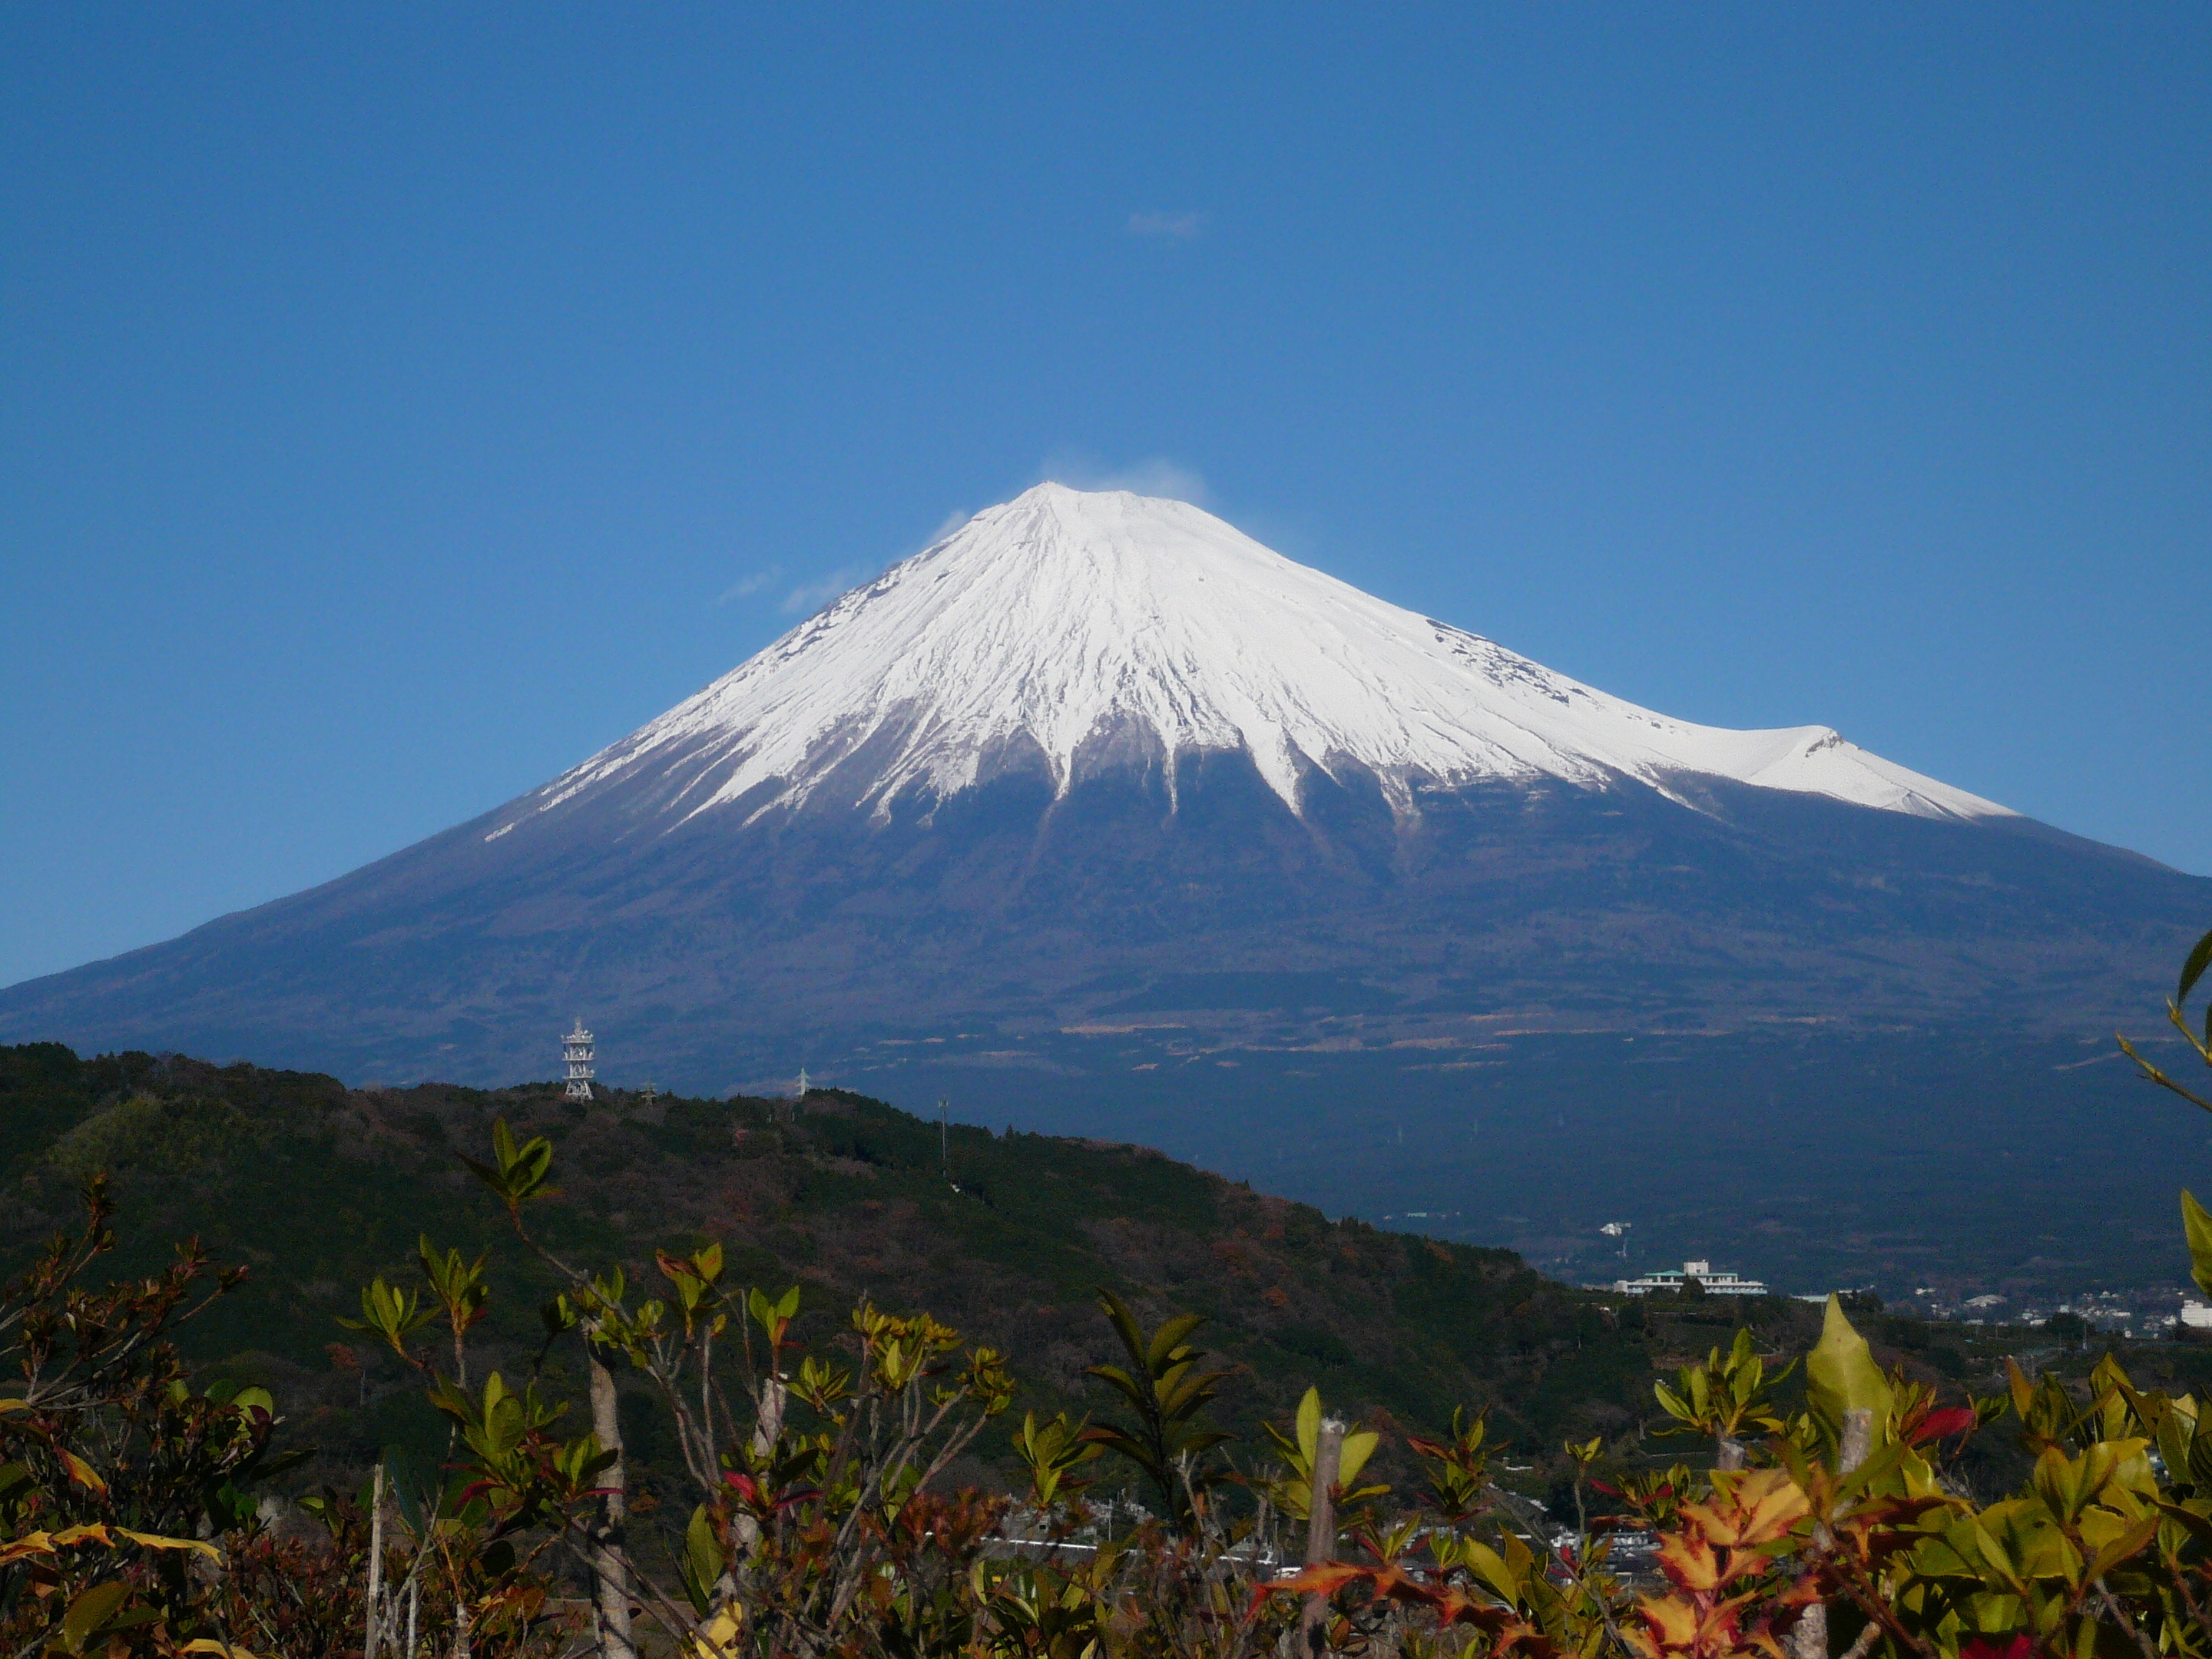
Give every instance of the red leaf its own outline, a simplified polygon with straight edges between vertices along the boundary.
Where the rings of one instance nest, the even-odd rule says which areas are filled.
[[[1911,1434],[1911,1443],[1917,1445],[1968,1431],[1978,1425],[1977,1413],[1970,1407],[1950,1407],[1929,1411]]]

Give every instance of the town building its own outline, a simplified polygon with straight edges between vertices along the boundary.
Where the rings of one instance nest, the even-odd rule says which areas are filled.
[[[1680,1293],[1686,1279],[1695,1279],[1708,1294],[1732,1296],[1764,1296],[1771,1293],[1765,1283],[1728,1271],[1714,1272],[1707,1261],[1689,1261],[1680,1268],[1658,1269],[1635,1279],[1615,1280],[1613,1289],[1629,1295],[1644,1295],[1656,1292]]]

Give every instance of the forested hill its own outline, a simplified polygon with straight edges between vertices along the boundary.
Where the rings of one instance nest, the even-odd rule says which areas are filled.
[[[11,1260],[76,1218],[82,1182],[106,1169],[122,1204],[116,1273],[149,1268],[187,1234],[252,1269],[252,1282],[189,1332],[197,1358],[247,1372],[362,1448],[410,1421],[412,1389],[396,1366],[349,1370],[360,1345],[337,1324],[374,1273],[411,1283],[418,1236],[503,1261],[500,1326],[519,1352],[533,1342],[543,1284],[525,1270],[500,1212],[455,1156],[484,1153],[495,1118],[554,1141],[558,1198],[544,1206],[543,1231],[585,1260],[624,1263],[633,1283],[656,1285],[652,1249],[721,1238],[737,1283],[805,1287],[801,1336],[828,1336],[863,1292],[887,1308],[921,1309],[1006,1352],[1037,1407],[1087,1404],[1085,1367],[1110,1357],[1094,1287],[1121,1291],[1150,1319],[1182,1310],[1210,1316],[1204,1340],[1246,1370],[1227,1407],[1232,1426],[1287,1413],[1309,1383],[1346,1407],[1434,1426],[1458,1403],[1495,1405],[1504,1434],[1528,1446],[1554,1445],[1565,1432],[1616,1431],[1648,1412],[1651,1358],[1639,1321],[1626,1328],[1589,1297],[1545,1281],[1515,1255],[1390,1233],[1272,1197],[1131,1146],[936,1125],[849,1093],[815,1091],[802,1103],[641,1097],[614,1091],[583,1109],[550,1084],[489,1092],[444,1086],[356,1091],[329,1077],[134,1054],[83,1060],[58,1044],[0,1048],[0,1224]]]
[[[356,1091],[328,1077],[133,1053],[84,1060],[57,1043],[0,1048],[0,1264],[11,1271],[52,1231],[78,1224],[82,1183],[105,1170],[120,1201],[118,1247],[101,1268],[110,1277],[152,1270],[188,1235],[252,1272],[247,1285],[183,1332],[188,1354],[209,1372],[270,1388],[295,1437],[322,1451],[302,1480],[356,1476],[380,1449],[435,1467],[446,1437],[410,1372],[337,1324],[373,1276],[418,1285],[417,1239],[490,1255],[495,1271],[490,1348],[510,1373],[542,1367],[556,1398],[578,1393],[571,1355],[543,1353],[537,1310],[550,1288],[458,1155],[485,1152],[495,1119],[555,1143],[556,1196],[532,1210],[535,1227],[572,1259],[658,1287],[653,1250],[721,1239],[734,1285],[803,1286],[802,1342],[833,1340],[861,1295],[891,1310],[923,1310],[1006,1354],[1024,1390],[1015,1409],[1111,1411],[1085,1367],[1115,1357],[1092,1297],[1102,1285],[1127,1296],[1149,1322],[1182,1310],[1209,1316],[1200,1339],[1238,1367],[1219,1415],[1254,1456],[1257,1420],[1286,1419],[1306,1387],[1377,1425],[1434,1430],[1458,1404],[1486,1407],[1534,1490],[1551,1487],[1564,1438],[1600,1436],[1639,1467],[1681,1455],[1680,1441],[1643,1441],[1655,1371],[1701,1355],[1747,1320],[1769,1351],[1801,1354],[1819,1328],[1815,1309],[1777,1299],[1658,1298],[1648,1305],[1547,1282],[1515,1255],[1392,1233],[1254,1191],[1136,1146],[930,1123],[852,1093],[817,1091],[803,1101],[643,1098],[617,1090],[581,1109],[551,1083],[490,1092],[444,1086]],[[1950,1389],[1999,1387],[2001,1355],[2025,1347],[2037,1364],[2061,1363],[2045,1333],[1936,1326],[1860,1313],[1880,1356]],[[2212,1388],[2212,1351],[2169,1343],[2130,1354],[2138,1375]],[[625,1433],[649,1489],[672,1449],[658,1443],[658,1413],[625,1411]],[[960,1478],[990,1481],[1004,1473],[1004,1438],[982,1442]],[[1388,1435],[1376,1472],[1401,1474]]]

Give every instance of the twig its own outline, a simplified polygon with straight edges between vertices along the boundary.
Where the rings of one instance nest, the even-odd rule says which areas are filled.
[[[2096,1592],[2107,1615],[2129,1633],[2147,1659],[2164,1659],[2148,1636],[2121,1607],[2101,1576],[2094,1583]]]

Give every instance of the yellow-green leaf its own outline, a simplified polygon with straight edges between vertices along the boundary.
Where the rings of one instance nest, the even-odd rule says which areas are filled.
[[[2185,1188],[2180,1197],[2186,1240],[2192,1262],[2192,1279],[2201,1291],[2212,1296],[2212,1215]]]
[[[115,1528],[116,1534],[143,1547],[164,1550],[196,1552],[214,1561],[221,1562],[222,1553],[207,1540],[172,1537]]]
[[[1890,1389],[1864,1338],[1853,1328],[1843,1312],[1838,1297],[1832,1292],[1826,1304],[1822,1336],[1806,1362],[1808,1401],[1815,1415],[1839,1432],[1846,1412],[1863,1409],[1871,1413],[1876,1438],[1884,1435],[1891,1400]]]
[[[107,1497],[109,1491],[106,1482],[88,1462],[65,1449],[58,1449],[61,1458],[71,1479],[77,1484],[103,1497]]]
[[[1349,1486],[1379,1444],[1379,1436],[1370,1430],[1346,1434],[1341,1443],[1339,1483]]]

